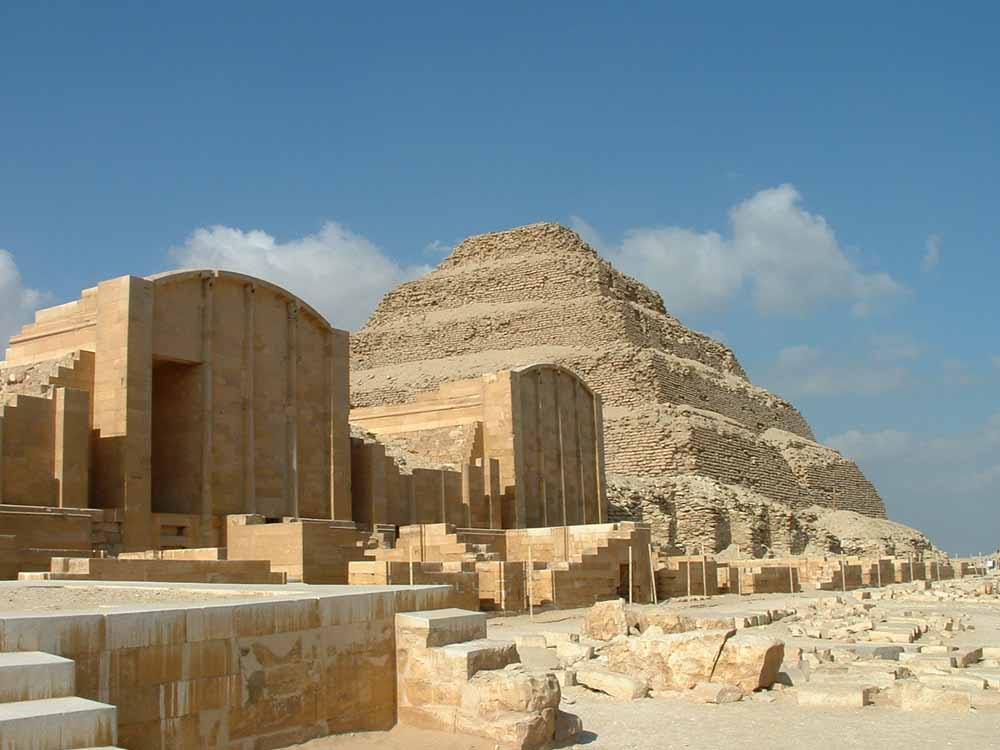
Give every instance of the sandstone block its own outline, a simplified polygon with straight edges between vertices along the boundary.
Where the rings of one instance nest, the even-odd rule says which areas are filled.
[[[776,680],[784,655],[784,644],[776,639],[741,632],[726,641],[712,675],[712,681],[739,686],[742,690],[749,693],[761,688],[770,687]]]
[[[588,665],[576,670],[576,678],[578,683],[590,689],[605,693],[621,700],[635,700],[647,696],[649,685],[642,679],[626,674],[611,671],[605,668],[595,665]]]

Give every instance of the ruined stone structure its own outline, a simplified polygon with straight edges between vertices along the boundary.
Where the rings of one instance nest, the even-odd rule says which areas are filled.
[[[485,467],[484,483],[491,501],[481,512],[475,509],[463,525],[481,528],[520,528],[602,523],[605,519],[604,464],[600,398],[574,373],[553,365],[533,365],[449,383],[436,390],[420,393],[414,400],[403,404],[353,409],[350,421],[384,440],[444,465]]]
[[[226,272],[186,270],[143,279],[126,275],[83,291],[79,300],[37,312],[36,320],[11,340],[3,372],[8,403],[3,414],[2,501],[8,504],[108,509],[111,521],[120,522],[120,545],[127,550],[159,549],[164,530],[205,546],[218,546],[222,516],[236,513],[350,519],[350,446],[347,422],[347,333],[335,329],[305,303],[268,282]]]
[[[579,375],[602,399],[611,519],[637,519],[653,524],[655,540],[673,545],[707,541],[677,531],[700,525],[706,513],[714,517],[712,547],[720,550],[765,515],[768,533],[758,537],[759,549],[781,546],[798,554],[811,542],[824,549],[837,544],[813,537],[796,522],[797,515],[812,507],[814,517],[832,510],[850,511],[875,519],[885,518],[885,508],[876,490],[855,465],[835,451],[817,443],[808,423],[790,403],[749,382],[734,353],[721,343],[689,329],[668,313],[658,293],[616,270],[569,228],[543,223],[468,238],[432,272],[387,293],[365,327],[351,337],[351,400],[356,413],[417,401],[444,384],[538,361],[553,362]],[[739,496],[748,510],[739,512],[725,498]]]

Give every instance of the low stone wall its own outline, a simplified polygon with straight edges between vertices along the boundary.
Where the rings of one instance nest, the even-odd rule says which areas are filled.
[[[285,572],[272,572],[270,564],[267,560],[223,560],[132,558],[84,558],[52,557],[50,572],[20,573],[20,580],[79,580],[180,582],[234,584],[283,584],[288,581]]]
[[[279,588],[227,586],[217,588],[227,593],[245,592],[259,598],[157,607],[138,606],[99,612],[0,614],[0,651],[43,651],[75,660],[78,695],[117,706],[120,746],[145,750],[253,750],[282,747],[329,734],[390,728],[396,722],[396,674],[394,618],[397,613],[446,607],[450,593],[446,587],[308,587],[291,585]]]
[[[452,562],[414,562],[412,566],[412,584],[448,585],[451,589],[448,607],[478,611],[480,598],[477,572],[474,563]],[[362,562],[351,562],[349,566],[349,584],[354,585],[405,585],[410,583],[411,567],[408,563],[380,561],[366,561]]]

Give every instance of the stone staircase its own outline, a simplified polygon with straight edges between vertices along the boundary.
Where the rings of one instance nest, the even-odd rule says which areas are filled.
[[[117,739],[116,710],[113,706],[75,696],[75,663],[71,660],[41,652],[0,652],[0,750],[71,750],[113,746]]]
[[[378,561],[397,562],[408,562],[411,558],[415,562],[477,562],[498,561],[504,559],[491,543],[463,541],[464,539],[481,537],[475,531],[457,530],[454,525],[442,523],[406,526],[400,528],[399,536],[393,549],[382,548],[369,550],[365,554]]]
[[[590,606],[596,601],[620,595],[628,599],[628,586],[627,571],[629,546],[635,542],[636,529],[617,524],[615,529],[596,539],[594,543],[570,554],[567,560],[542,563],[535,562],[532,574],[532,601],[534,605],[553,604],[561,608]],[[645,557],[636,555],[633,564],[633,594],[636,602],[644,602],[649,595],[649,567]]]
[[[499,747],[517,750],[532,750],[567,740],[579,733],[580,723],[578,717],[558,711],[562,692],[553,673],[526,670],[519,662],[519,656],[513,643],[486,639],[486,614],[456,609],[396,614],[397,693],[399,722],[421,728],[485,737],[497,743]]]

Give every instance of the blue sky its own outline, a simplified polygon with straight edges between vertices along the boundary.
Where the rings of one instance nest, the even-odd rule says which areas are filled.
[[[418,272],[463,236],[544,219],[575,226],[619,264],[663,292],[668,308],[693,327],[723,336],[756,381],[794,400],[822,437],[858,459],[882,492],[893,518],[921,527],[950,551],[973,551],[1000,543],[1000,403],[1000,344],[996,330],[1000,224],[997,151],[1000,63],[995,41],[1000,11],[993,3],[967,3],[950,9],[906,3],[631,4],[624,8],[583,4],[355,4],[173,3],[154,9],[142,3],[5,3],[0,6],[0,249],[0,293],[10,301],[0,317],[5,334],[35,305],[67,299],[100,279],[127,273],[145,274],[191,260],[232,259],[271,274],[317,303],[341,327],[356,327],[385,288]]]

